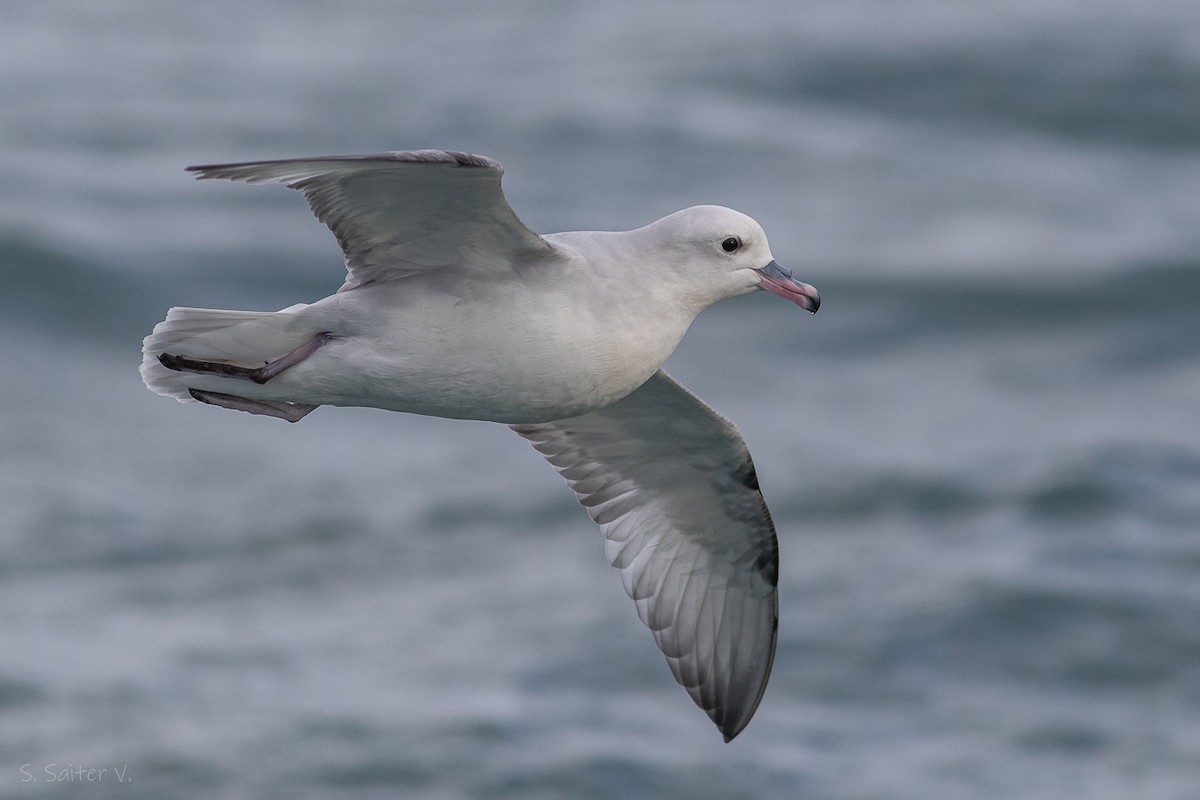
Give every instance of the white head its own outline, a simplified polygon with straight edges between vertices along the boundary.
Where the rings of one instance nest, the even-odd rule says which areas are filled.
[[[721,299],[747,293],[760,288],[775,293],[814,313],[819,308],[820,296],[812,286],[793,280],[790,272],[774,261],[764,232],[759,224],[747,215],[722,206],[705,205],[691,207],[662,218],[640,230],[654,239],[655,246],[665,251],[667,268],[685,283],[699,309]]]

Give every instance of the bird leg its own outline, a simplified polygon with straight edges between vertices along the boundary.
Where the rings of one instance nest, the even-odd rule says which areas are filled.
[[[198,401],[219,407],[278,418],[295,423],[319,406],[316,405],[254,399],[228,394],[192,389],[188,389],[191,396]]]
[[[164,367],[177,371],[225,376],[250,380],[259,384],[264,384],[271,379],[285,370],[302,362],[334,338],[332,334],[325,332],[317,335],[303,345],[288,353],[257,368],[253,368],[225,362],[204,360],[166,353],[159,354],[158,359]]]

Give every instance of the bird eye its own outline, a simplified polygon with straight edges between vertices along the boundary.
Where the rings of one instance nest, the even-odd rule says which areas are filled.
[[[721,245],[723,250],[727,253],[732,253],[738,249],[742,244],[739,238],[735,237],[728,237],[722,241]]]

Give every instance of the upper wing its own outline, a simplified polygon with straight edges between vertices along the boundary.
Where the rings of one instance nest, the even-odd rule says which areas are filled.
[[[755,712],[769,677],[776,641],[778,552],[774,527],[762,497],[750,455],[737,429],[660,369],[647,383],[617,403],[586,415],[548,423],[511,426],[531,442],[564,477],[606,538],[605,553],[611,564],[621,570],[622,582],[667,660],[676,679],[709,715],[728,741],[740,732]]]
[[[187,167],[201,178],[222,178],[257,183],[280,183],[302,191],[316,216],[333,231],[346,257],[348,276],[342,291],[375,282],[450,266],[490,267],[512,263],[513,259],[551,255],[554,247],[523,224],[506,202],[501,189],[502,167],[487,157],[448,151],[422,150],[355,156],[340,156]]]

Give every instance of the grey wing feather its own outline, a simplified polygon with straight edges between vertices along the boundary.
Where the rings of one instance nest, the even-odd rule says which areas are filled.
[[[549,423],[511,426],[532,443],[562,475],[605,535],[607,560],[621,571],[622,583],[666,658],[675,678],[710,717],[728,741],[743,729],[757,709],[769,676],[776,644],[778,551],[775,530],[758,486],[750,455],[734,426],[660,370],[644,385],[620,401],[590,414]]]
[[[452,151],[423,150],[364,155],[323,157],[187,167],[201,178],[219,178],[257,183],[278,183],[302,191],[315,215],[333,231],[346,257],[348,277],[341,291],[376,282],[444,268],[489,269],[511,264],[514,260],[553,256],[553,246],[528,228],[509,207],[501,189],[502,167],[490,158]]]

